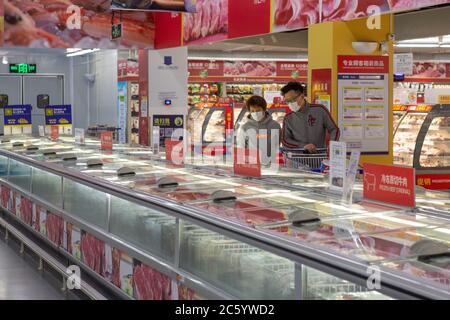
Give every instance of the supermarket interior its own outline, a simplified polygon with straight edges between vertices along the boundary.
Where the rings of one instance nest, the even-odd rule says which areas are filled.
[[[403,1],[399,0],[210,0],[160,1],[0,0],[0,265],[0,300],[450,300],[450,27],[450,0]]]

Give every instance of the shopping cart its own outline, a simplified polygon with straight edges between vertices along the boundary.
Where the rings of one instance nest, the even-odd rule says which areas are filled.
[[[300,169],[304,170],[317,172],[321,172],[322,168],[323,161],[328,158],[327,149],[317,149],[317,153],[311,154],[304,150],[303,148],[301,149],[281,148],[281,152],[283,157],[284,166],[291,169]]]

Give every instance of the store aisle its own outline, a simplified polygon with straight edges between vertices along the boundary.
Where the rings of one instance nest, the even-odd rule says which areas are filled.
[[[3,235],[0,231],[2,238],[0,241],[0,300],[61,300],[66,298],[64,294],[59,290],[58,286],[50,283],[52,277],[46,274],[41,274],[28,258],[22,257],[17,249],[14,245],[10,245],[3,240]]]

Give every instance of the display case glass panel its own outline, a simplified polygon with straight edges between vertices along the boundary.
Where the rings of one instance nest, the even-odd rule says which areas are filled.
[[[209,142],[225,142],[225,110],[216,110],[212,112],[212,113],[205,129],[204,136],[204,141]]]
[[[425,137],[420,156],[420,166],[423,167],[434,167],[433,168],[450,167],[450,115],[445,117],[437,117],[433,118],[427,133]]]
[[[243,243],[183,221],[181,238],[180,265],[185,270],[202,278],[238,298],[245,299],[294,299],[295,285],[294,263],[286,259]]]
[[[32,186],[32,193],[44,200],[54,205],[59,208],[62,208],[62,178],[54,174],[33,167]]]
[[[417,137],[423,123],[427,115],[426,113],[408,113],[403,120],[399,125],[398,129],[394,137],[394,164],[398,165],[411,166],[413,165],[414,151],[415,150]]]
[[[31,183],[31,167],[25,164],[15,160],[11,159],[10,158],[9,167],[9,175],[8,180],[25,191],[30,191]]]
[[[175,218],[119,198],[111,196],[111,203],[110,232],[132,243],[149,252],[169,261],[174,261],[175,256],[176,222]]]
[[[86,221],[106,230],[107,230],[108,219],[107,208],[107,196],[105,193],[68,179],[64,177],[63,181],[64,189],[63,187],[64,201],[64,210]]]
[[[8,163],[9,159],[8,158],[4,156],[0,156],[0,177],[3,177],[8,175]]]

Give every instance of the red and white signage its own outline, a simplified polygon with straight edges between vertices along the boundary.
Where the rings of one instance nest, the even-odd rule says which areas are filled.
[[[113,148],[113,136],[111,131],[103,131],[105,132],[101,132],[101,149],[104,150],[112,150]]]
[[[51,133],[50,137],[52,141],[56,141],[59,137],[59,126],[55,125],[52,125],[51,128]]]
[[[389,57],[376,55],[377,56],[358,56],[338,56],[338,73],[349,73],[362,74],[367,73],[371,74],[376,73],[385,74],[389,73]]]
[[[443,173],[439,174],[418,174],[416,177],[416,182],[418,186],[421,186],[427,189],[439,190],[439,189],[443,190],[448,189],[450,189],[450,173],[448,174]]]
[[[257,177],[257,178],[261,177],[261,167],[259,153],[258,149],[247,149],[235,147],[234,150],[234,164],[233,168],[234,170],[234,174],[239,175],[253,177]]]
[[[166,160],[176,165],[182,165],[184,162],[183,141],[177,140],[173,140],[169,138],[168,138],[164,140],[165,142],[165,148]]]
[[[406,167],[374,164],[365,163],[364,166],[364,189],[363,187],[364,198],[385,202],[408,207],[415,207],[415,169]]]
[[[270,22],[271,0],[240,0],[236,1],[228,1],[229,13],[228,21],[229,27],[229,38],[236,38],[261,34],[265,34],[270,33]]]

